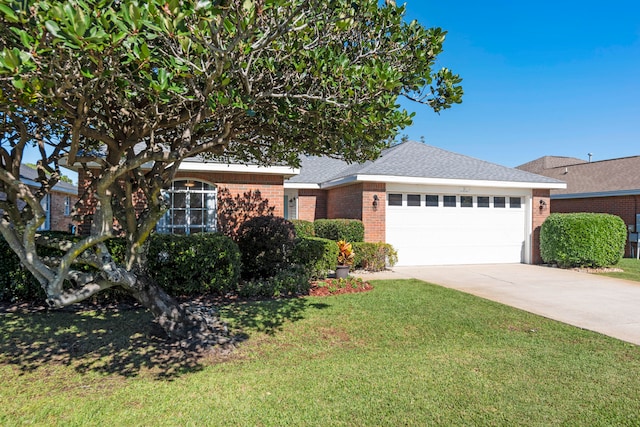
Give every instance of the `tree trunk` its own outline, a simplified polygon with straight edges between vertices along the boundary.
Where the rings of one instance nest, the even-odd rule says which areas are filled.
[[[138,274],[135,288],[129,290],[134,298],[151,311],[159,325],[163,328],[170,338],[178,340],[185,346],[191,349],[205,350],[216,347],[220,350],[230,350],[234,344],[234,339],[230,336],[227,326],[218,317],[215,309],[202,306],[182,306],[151,279],[146,274]]]

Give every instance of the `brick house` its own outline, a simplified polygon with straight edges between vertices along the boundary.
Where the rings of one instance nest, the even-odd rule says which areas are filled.
[[[53,188],[51,192],[45,196],[41,202],[46,214],[45,223],[39,228],[43,230],[66,231],[71,231],[75,229],[72,214],[73,208],[78,199],[78,188],[74,185],[60,180]],[[38,176],[36,170],[24,164],[20,166],[20,180],[29,187],[35,188],[39,188],[40,184],[36,180]],[[4,197],[3,193],[0,197]]]
[[[400,265],[470,264],[475,263],[536,263],[541,261],[539,253],[539,227],[549,214],[548,206],[550,190],[564,188],[562,181],[490,163],[416,142],[405,142],[385,150],[377,160],[359,164],[348,164],[337,159],[313,157],[303,157],[299,174],[285,181],[284,185],[289,207],[288,216],[311,221],[318,218],[352,218],[362,220],[365,227],[365,240],[371,242],[382,241],[392,244],[398,252]]]
[[[264,200],[274,207],[274,214],[289,219],[313,220],[323,218],[348,218],[362,220],[365,228],[365,240],[369,242],[389,242],[399,253],[399,265],[540,262],[538,235],[539,227],[548,215],[550,189],[564,188],[564,183],[558,180],[486,162],[416,142],[406,142],[384,150],[378,160],[357,164],[349,164],[341,160],[325,157],[302,157],[299,170],[284,166],[262,167],[219,163],[190,158],[183,162],[169,192],[171,196],[171,208],[157,226],[159,232],[184,234],[216,230],[218,189],[226,188],[232,196],[258,190]]]
[[[551,212],[560,213],[587,212],[612,214],[621,217],[631,231],[637,232],[638,215],[640,215],[640,176],[634,172],[640,170],[640,156],[635,156],[590,162],[580,159],[568,157],[546,156],[517,167],[519,169],[565,181],[567,185],[564,189],[551,189]],[[632,256],[632,247],[627,243],[626,256]]]

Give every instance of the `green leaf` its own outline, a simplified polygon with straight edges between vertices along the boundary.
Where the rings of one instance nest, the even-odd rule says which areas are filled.
[[[63,38],[60,33],[62,33],[61,32],[60,28],[56,22],[49,20],[45,22],[45,26],[48,31],[52,35],[56,38]]]
[[[12,9],[8,6],[4,4],[0,4],[0,12],[2,12],[7,20],[14,23],[19,22],[19,20],[13,9]]]
[[[234,24],[227,18],[225,18],[223,22],[223,25],[227,32],[232,35],[235,33],[236,28]]]
[[[21,90],[25,88],[25,82],[19,77],[15,77],[12,81],[13,86],[16,88]]]

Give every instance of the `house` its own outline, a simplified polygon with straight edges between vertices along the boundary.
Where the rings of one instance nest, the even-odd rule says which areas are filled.
[[[420,143],[408,141],[386,149],[377,160],[359,164],[348,164],[335,158],[303,157],[299,174],[285,180],[284,187],[290,208],[295,210],[297,218],[310,221],[320,218],[354,218],[364,221],[366,241],[382,241],[392,244],[398,252],[398,265],[427,265],[450,264],[540,262],[538,234],[540,226],[549,213],[548,206],[550,190],[565,188],[562,181],[494,164]]]
[[[640,168],[640,156],[635,156],[590,162],[575,158],[567,157],[545,156],[517,167],[519,169],[565,181],[567,185],[565,189],[551,189],[551,212],[561,213],[582,212],[607,213],[619,216],[633,231],[637,231],[638,219],[640,212],[640,176],[637,172]],[[627,246],[627,256],[631,255],[629,244]]]
[[[490,163],[416,142],[404,142],[383,151],[379,159],[359,164],[351,164],[330,157],[302,157],[299,170],[284,166],[264,167],[217,163],[200,159],[188,159],[182,163],[169,192],[171,196],[171,209],[158,225],[158,231],[183,234],[216,230],[218,190],[224,188],[228,195],[241,195],[249,191],[259,191],[262,198],[275,208],[274,214],[290,219],[350,218],[362,220],[365,228],[365,240],[371,242],[389,242],[398,252],[400,265],[423,265],[485,263],[540,263],[538,229],[547,216],[550,190],[565,188],[562,181]]]
[[[41,230],[72,231],[74,226],[72,215],[72,209],[78,199],[78,187],[65,181],[59,181],[53,188],[51,192],[40,201],[46,213],[45,222],[40,228]],[[22,164],[20,167],[20,179],[23,183],[32,188],[39,188],[40,184],[37,181],[38,174],[36,170],[26,165]],[[5,194],[0,194],[0,198],[4,198]]]

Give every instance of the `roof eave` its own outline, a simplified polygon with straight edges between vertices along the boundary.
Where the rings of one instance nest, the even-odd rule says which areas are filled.
[[[576,199],[587,198],[608,197],[627,196],[640,195],[640,189],[631,189],[629,190],[618,190],[595,192],[574,193],[566,194],[552,194],[550,199]]]
[[[511,188],[544,189],[566,189],[566,183],[562,182],[549,183],[547,182],[538,182],[524,181],[526,182],[512,181],[484,180],[440,178],[434,178],[399,176],[377,175],[354,175],[320,184],[322,189],[326,189],[349,184],[356,182],[379,182],[403,184],[437,185],[442,186],[452,185],[470,187],[488,187]]]

